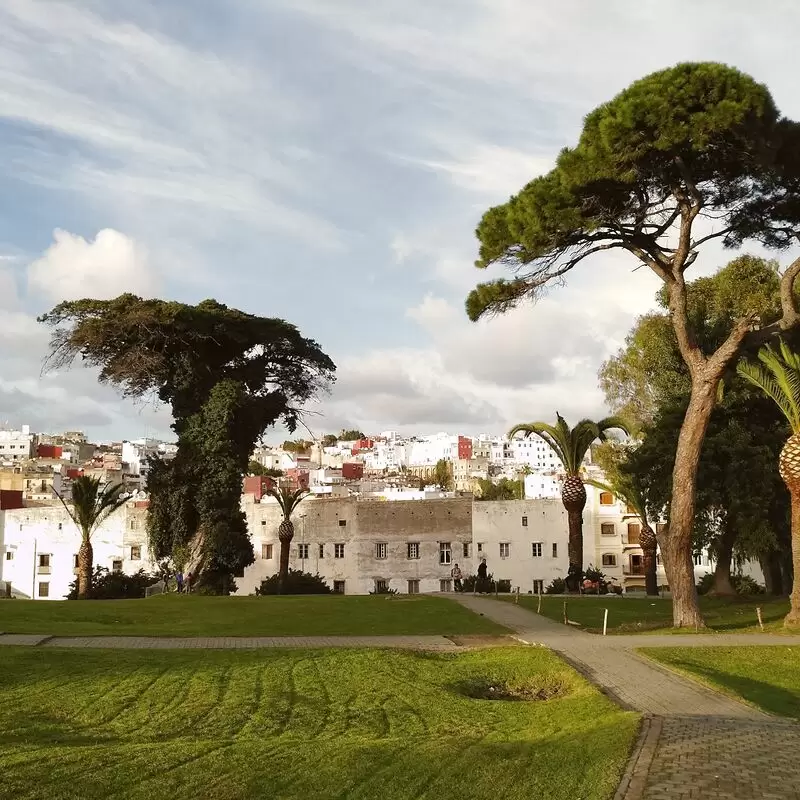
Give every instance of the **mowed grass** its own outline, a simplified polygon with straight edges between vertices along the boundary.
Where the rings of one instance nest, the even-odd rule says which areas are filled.
[[[559,622],[563,622],[563,605],[567,602],[568,617],[590,632],[602,632],[604,610],[609,609],[608,632],[624,634],[653,631],[688,633],[686,629],[672,629],[672,603],[670,599],[610,595],[562,597],[543,595],[541,609],[542,615]],[[763,596],[727,599],[702,596],[700,600],[701,608],[710,630],[724,632],[754,632],[759,630],[756,608],[761,607],[765,629],[772,633],[783,632],[782,621],[789,609],[788,599]],[[530,595],[520,595],[519,604],[535,612],[538,606],[538,597]]]
[[[98,635],[124,635],[197,637],[202,636],[277,636],[475,634],[505,634],[507,630],[445,598],[426,596],[354,596],[218,597],[172,594],[137,600],[87,601],[47,601],[13,600],[0,602],[0,630],[9,633],[47,634],[63,636]]]
[[[681,671],[726,693],[740,697],[772,713],[800,719],[800,647],[782,646],[740,646],[725,648],[643,648],[640,652],[657,661],[676,670]]]
[[[530,648],[495,648],[452,654],[367,650],[147,651],[49,650],[4,647],[0,694],[0,795],[18,800],[120,798],[151,800],[181,797],[227,800],[249,798],[383,800],[531,798],[605,800],[613,795],[637,730],[638,715],[620,710],[549,651]],[[563,697],[547,700],[516,702],[472,699],[461,692],[466,686],[531,682],[562,690]]]

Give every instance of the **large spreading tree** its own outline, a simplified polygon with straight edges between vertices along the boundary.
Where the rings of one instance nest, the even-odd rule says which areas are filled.
[[[769,591],[781,593],[790,583],[788,496],[777,473],[768,468],[777,458],[788,434],[786,422],[777,407],[767,401],[731,368],[727,372],[706,432],[697,473],[693,544],[695,551],[710,549],[716,562],[712,592],[732,595],[731,567],[734,559],[759,559]],[[660,518],[668,517],[675,453],[691,391],[691,375],[681,356],[668,313],[668,299],[662,290],[656,300],[663,310],[651,312],[639,318],[626,339],[625,346],[600,367],[600,382],[610,408],[634,422],[644,439],[637,447],[619,451],[625,456],[619,464],[603,463],[614,471],[624,470],[644,488],[650,509]],[[704,351],[717,349],[738,317],[755,308],[767,324],[781,317],[780,280],[777,262],[746,255],[734,259],[716,273],[687,282],[687,308],[698,342]],[[796,330],[786,334],[797,340],[800,331]]]
[[[146,485],[150,496],[148,527],[153,557],[161,559],[177,550],[189,552],[183,571],[192,573],[193,583],[210,591],[227,592],[232,588],[232,578],[255,560],[241,504],[242,481],[254,446],[266,429],[279,421],[292,431],[297,424],[303,404],[328,385],[336,367],[315,341],[303,337],[296,327],[280,319],[260,318],[207,299],[196,306],[153,299],[146,300],[129,294],[105,301],[87,299],[62,303],[39,319],[53,327],[49,366],[56,369],[69,366],[79,354],[87,365],[100,368],[99,380],[119,388],[126,397],[143,398],[154,394],[171,408],[179,446],[173,460],[152,460]]]
[[[620,251],[631,255],[663,281],[679,351],[690,372],[690,395],[679,437],[674,464],[669,525],[660,542],[673,599],[673,621],[676,626],[703,626],[693,574],[692,547],[696,475],[704,437],[724,372],[735,362],[748,339],[766,340],[800,323],[794,284],[800,270],[799,258],[781,274],[781,318],[765,325],[754,308],[733,322],[721,344],[712,351],[701,348],[687,306],[686,272],[696,262],[703,247],[716,241],[735,248],[750,239],[778,249],[797,243],[800,228],[800,125],[780,115],[767,88],[735,69],[717,63],[687,63],[646,76],[587,116],[577,146],[562,150],[552,171],[530,182],[505,204],[488,210],[477,229],[480,246],[479,268],[497,264],[511,268],[514,277],[482,283],[470,293],[466,305],[470,319],[506,311],[525,299],[536,299],[547,287],[564,279],[578,264],[598,253]]]

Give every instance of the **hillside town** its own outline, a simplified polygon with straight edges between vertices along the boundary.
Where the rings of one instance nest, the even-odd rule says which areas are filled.
[[[300,440],[256,448],[243,483],[242,503],[257,560],[236,577],[238,594],[250,594],[278,569],[280,508],[267,489],[277,481],[296,489],[308,489],[310,498],[294,514],[296,533],[290,556],[290,568],[319,575],[338,593],[361,594],[392,589],[409,594],[452,591],[455,566],[466,576],[475,574],[482,559],[497,582],[513,592],[540,593],[566,576],[568,568],[566,512],[560,499],[564,471],[554,452],[542,440],[510,440],[505,436],[437,434],[407,438],[392,430],[378,435],[347,439],[330,436],[318,442]],[[36,433],[24,426],[17,430],[0,430],[0,586],[15,597],[63,600],[76,576],[80,534],[61,501],[69,502],[71,482],[81,475],[95,476],[105,483],[123,483],[130,497],[121,510],[103,522],[93,540],[95,567],[132,574],[142,569],[155,574],[159,567],[148,553],[146,477],[151,459],[172,459],[176,446],[152,438],[92,444],[82,432]],[[633,509],[612,495],[588,484],[584,517],[585,562],[597,567],[624,594],[645,591],[640,520]],[[590,450],[582,466],[586,477],[602,481],[602,470],[592,462]],[[713,567],[706,552],[695,556],[698,578]],[[487,500],[491,487],[510,487],[513,494]],[[447,465],[445,485],[436,482],[437,465]],[[667,589],[665,575],[659,562],[659,585]]]

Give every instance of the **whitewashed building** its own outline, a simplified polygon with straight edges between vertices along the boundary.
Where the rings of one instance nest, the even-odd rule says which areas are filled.
[[[29,425],[23,425],[20,430],[0,430],[0,463],[9,465],[33,458],[35,454],[37,439],[36,435],[31,433]]]
[[[76,575],[77,556],[81,540],[80,532],[62,506],[46,506],[0,511],[0,587],[10,582],[13,595],[24,598],[60,600],[65,598]],[[131,574],[142,568],[151,572],[155,566],[149,559],[146,530],[146,509],[137,507],[133,500],[107,518],[93,535],[94,565]]]

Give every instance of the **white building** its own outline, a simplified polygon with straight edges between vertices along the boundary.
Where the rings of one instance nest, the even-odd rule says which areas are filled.
[[[23,425],[20,430],[0,430],[0,464],[11,465],[15,462],[27,460],[34,457],[37,441],[36,435],[31,433],[28,425]]]
[[[81,541],[81,534],[63,507],[52,506],[18,509],[0,512],[0,584],[10,583],[14,596],[37,599],[64,599],[76,575],[77,557]],[[142,568],[151,572],[154,567],[148,556],[146,528],[146,508],[137,508],[135,502],[129,502],[105,520],[95,532],[92,538],[94,565],[131,574]]]
[[[511,441],[511,449],[515,463],[528,466],[535,470],[550,471],[558,471],[563,470],[563,465],[550,446],[537,436],[524,439],[515,439]]]

